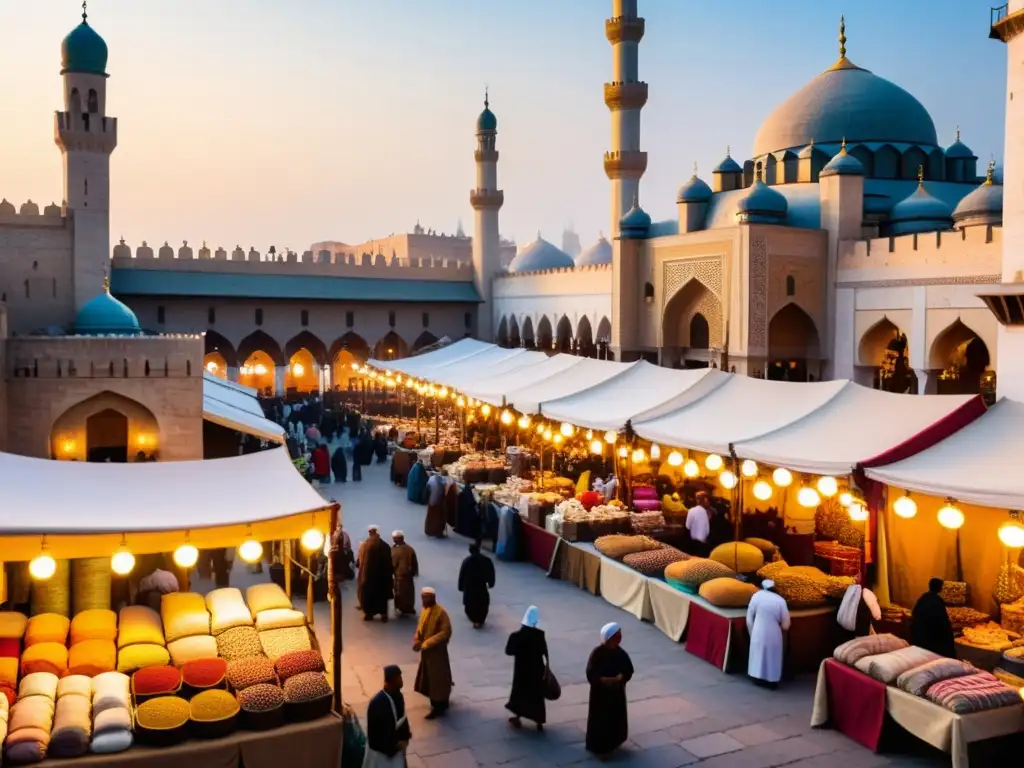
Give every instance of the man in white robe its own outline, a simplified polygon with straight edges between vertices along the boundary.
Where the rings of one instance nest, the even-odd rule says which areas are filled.
[[[784,632],[789,630],[791,621],[787,605],[784,599],[773,591],[775,583],[771,580],[765,580],[760,591],[752,597],[748,607],[746,623],[750,640],[748,662],[748,675],[757,683],[775,689],[782,676],[784,655]]]

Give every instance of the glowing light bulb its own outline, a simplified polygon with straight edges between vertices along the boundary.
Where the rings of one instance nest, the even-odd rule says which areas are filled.
[[[543,435],[546,429],[546,428],[543,422],[537,424],[536,429],[537,434],[542,435]]]
[[[111,559],[111,570],[116,574],[122,576],[128,575],[133,569],[135,565],[135,558],[129,550],[122,548],[115,552]]]
[[[673,467],[677,467],[681,466],[684,462],[684,458],[682,454],[678,451],[671,451],[668,456],[667,459],[668,464]]]
[[[854,499],[848,507],[848,512],[852,521],[857,522],[864,522],[868,520],[869,512],[866,506],[861,502],[855,499]]]
[[[603,455],[604,444],[601,440],[593,440],[590,444],[590,449],[593,454],[598,455]]]
[[[460,395],[456,400],[456,404],[459,408],[463,408],[466,406],[466,402],[464,398]]]
[[[724,488],[731,490],[735,488],[738,483],[738,478],[731,470],[724,470],[719,476],[719,481]]]
[[[741,474],[745,477],[755,477],[758,472],[758,467],[756,462],[748,459],[743,461],[741,465]]]
[[[839,494],[839,502],[841,506],[846,507],[850,506],[854,499],[852,493],[848,491],[844,491]]]
[[[506,409],[501,412],[500,419],[501,423],[506,426],[512,424],[514,420],[514,417],[512,413]]]
[[[448,397],[448,389],[443,386],[437,391],[437,397],[444,399]]]
[[[683,467],[683,471],[686,477],[691,478],[697,477],[700,471],[697,462],[691,458],[690,460],[686,461]]]
[[[765,501],[771,498],[773,491],[771,484],[764,480],[759,480],[754,485],[752,491],[755,498],[761,501]]]
[[[322,531],[315,528],[310,528],[303,533],[300,540],[300,543],[303,549],[309,552],[314,552],[318,550],[323,546],[325,537]]]
[[[562,422],[560,426],[560,433],[565,437],[570,437],[574,434],[575,430],[574,426],[567,422]]]
[[[206,366],[206,369],[211,373],[215,373],[218,368],[218,364],[214,361],[209,361]]]
[[[650,449],[650,458],[654,461],[660,460],[661,456],[661,450],[659,444],[653,443]]]
[[[621,446],[618,451],[618,455],[622,458],[626,458],[629,454],[628,450],[626,446]]]
[[[784,468],[777,468],[773,473],[772,478],[774,483],[777,487],[784,488],[792,484],[793,478],[791,472]]]
[[[545,440],[551,441],[553,436],[553,433],[551,429],[550,429],[545,428],[543,435]]]
[[[798,503],[802,506],[808,508],[815,508],[821,503],[821,497],[818,491],[813,488],[805,486],[801,488],[798,493]]]
[[[518,422],[518,426],[520,430],[525,430],[529,428],[531,423],[529,416],[524,415],[519,418]]]
[[[43,552],[31,560],[29,566],[30,575],[37,580],[44,581],[49,579],[55,574],[56,568],[56,561],[48,554]]]
[[[553,442],[557,445],[561,444],[564,439],[561,433],[555,433],[553,436]]]
[[[821,476],[817,482],[817,490],[821,495],[822,497],[829,498],[835,496],[838,491],[838,483],[835,477],[829,476]]]
[[[1016,519],[1012,519],[1003,523],[998,530],[998,536],[1001,542],[1006,546],[1010,548],[1019,548],[1024,547],[1024,526]]]
[[[635,463],[642,463],[645,459],[645,453],[643,449],[639,449],[634,450],[632,454],[632,461]]]
[[[712,453],[707,456],[704,463],[706,469],[713,472],[721,470],[724,465],[723,459],[720,455]]]
[[[949,502],[939,510],[937,517],[939,524],[948,529],[956,530],[963,526],[965,521],[964,513],[952,502]]]
[[[587,430],[585,434],[585,439],[590,442],[593,438],[593,434],[594,434],[592,430]]]
[[[604,437],[605,442],[612,444],[616,443],[617,438],[617,434],[614,430],[610,430],[605,432]]]
[[[198,549],[192,544],[187,543],[178,547],[173,554],[173,559],[176,565],[183,568],[191,568],[197,563],[199,554]]]
[[[263,552],[263,547],[261,543],[254,539],[247,539],[239,546],[238,551],[239,555],[244,562],[251,563],[255,563],[261,559]]]
[[[484,404],[481,408],[481,413],[484,417],[488,417],[491,413],[492,410],[490,404]]]
[[[895,500],[893,504],[893,510],[897,516],[906,519],[910,519],[916,516],[918,510],[916,502],[908,496],[904,495]]]

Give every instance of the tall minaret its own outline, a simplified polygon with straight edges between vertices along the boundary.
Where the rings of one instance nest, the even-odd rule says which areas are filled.
[[[64,200],[72,223],[73,281],[76,310],[101,293],[110,263],[109,206],[110,202],[110,157],[117,144],[117,120],[106,114],[107,45],[88,23],[85,1],[83,5],[82,22],[62,42],[62,70],[64,93],[64,111],[55,112],[54,137],[62,152],[65,185]]]
[[[472,253],[474,272],[474,284],[483,302],[478,311],[476,337],[483,340],[492,340],[494,326],[492,297],[492,281],[501,268],[499,224],[499,211],[504,202],[503,191],[498,189],[497,164],[499,154],[496,148],[497,120],[489,108],[489,97],[485,90],[484,109],[477,120],[476,131],[477,144],[475,152],[476,172],[476,184],[470,195],[470,202],[474,210],[474,230],[472,244]]]
[[[611,239],[619,236],[619,221],[639,198],[639,181],[646,169],[648,155],[640,149],[640,122],[641,110],[648,98],[648,85],[638,79],[638,47],[645,30],[645,20],[637,17],[637,0],[612,0],[613,16],[605,22],[606,36],[613,48],[613,81],[604,85],[604,99],[611,113],[611,150],[604,155],[604,167],[611,184]]]

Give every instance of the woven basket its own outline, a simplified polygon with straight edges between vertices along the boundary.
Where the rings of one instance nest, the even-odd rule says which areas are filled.
[[[969,599],[969,594],[967,582],[949,581],[944,581],[940,595],[945,605],[954,607],[967,606]]]
[[[75,615],[82,611],[92,609],[111,609],[111,584],[112,574],[110,564],[110,558],[102,558],[78,559],[73,561],[71,566],[72,580],[73,610]]]
[[[52,577],[44,581],[35,580],[32,584],[31,611],[32,616],[44,613],[54,613],[67,617],[71,616],[71,573],[70,560],[56,560],[56,569]]]

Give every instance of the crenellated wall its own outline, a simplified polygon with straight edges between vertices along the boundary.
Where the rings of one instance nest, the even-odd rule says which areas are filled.
[[[46,458],[54,455],[53,431],[58,421],[74,407],[83,419],[92,410],[111,408],[125,413],[134,424],[134,412],[148,412],[158,434],[147,436],[148,445],[140,439],[130,447],[157,451],[162,461],[202,459],[203,377],[204,339],[199,335],[127,337],[26,337],[9,339],[6,343],[6,365],[8,421],[6,433],[8,450],[26,455]],[[71,442],[84,448],[84,437]]]

